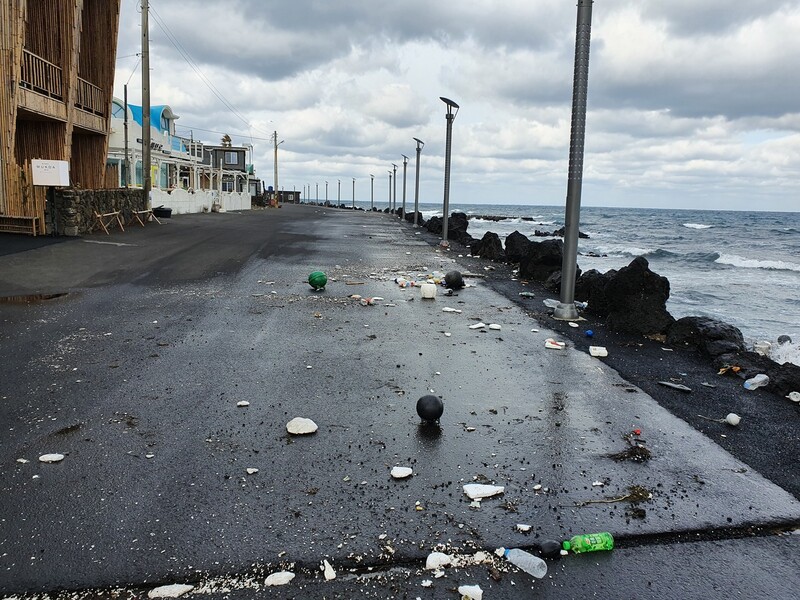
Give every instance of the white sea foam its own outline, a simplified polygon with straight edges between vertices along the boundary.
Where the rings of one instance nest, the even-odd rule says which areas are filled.
[[[596,252],[610,256],[608,257],[646,256],[656,251],[652,249],[629,246],[623,246],[609,245],[607,246],[598,246]]]
[[[713,227],[713,225],[700,224],[694,223],[684,223],[683,226],[687,228],[699,230],[708,229]]]
[[[779,364],[792,363],[796,365],[800,365],[800,343],[786,343],[778,345],[777,343],[773,343],[770,353],[770,358]]]
[[[716,263],[730,265],[735,267],[744,268],[775,270],[784,270],[800,272],[800,264],[785,261],[781,261],[750,259],[736,255],[721,254],[715,261]]]

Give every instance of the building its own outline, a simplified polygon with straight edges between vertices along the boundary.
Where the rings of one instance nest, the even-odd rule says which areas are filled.
[[[72,187],[93,189],[104,187],[111,103],[112,99],[120,0],[0,0],[0,69],[3,79],[0,95],[0,231],[17,231],[27,228],[33,233],[45,233],[53,211],[47,211],[46,189],[31,185],[31,160],[36,159],[67,161]]]

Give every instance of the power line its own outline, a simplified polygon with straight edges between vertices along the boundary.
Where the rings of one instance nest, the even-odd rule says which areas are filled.
[[[217,134],[226,135],[226,134],[244,138],[248,138],[252,140],[265,141],[272,141],[272,137],[266,138],[255,137],[250,134],[246,134],[242,133],[234,132],[233,133],[213,130],[204,129],[199,127],[195,127],[188,125],[179,124],[175,123],[176,127],[180,127],[186,129],[200,131]]]
[[[150,10],[159,28],[163,31],[167,38],[187,63],[195,72],[201,80],[226,108],[245,124],[248,128],[253,129],[260,130],[252,125],[242,113],[232,105],[205,75],[197,64],[187,51],[172,33],[154,8],[151,3]],[[267,135],[266,132],[261,132]]]

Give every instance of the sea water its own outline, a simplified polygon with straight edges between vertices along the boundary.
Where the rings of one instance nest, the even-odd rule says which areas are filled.
[[[759,340],[772,343],[771,357],[778,362],[800,363],[800,213],[681,210],[581,207],[580,230],[590,236],[579,240],[578,263],[583,272],[593,269],[603,272],[628,265],[637,256],[646,257],[653,271],[669,279],[671,292],[666,308],[676,318],[692,315],[713,317],[739,327],[751,349]],[[536,241],[547,239],[533,235],[536,230],[552,232],[564,225],[564,207],[546,206],[478,204],[469,205],[451,204],[451,212],[460,211],[472,216],[485,215],[508,217],[499,221],[470,218],[468,233],[479,240],[489,230],[503,239],[515,230]],[[441,205],[420,204],[420,211],[426,219],[442,213]],[[794,341],[779,346],[776,338],[787,334]]]

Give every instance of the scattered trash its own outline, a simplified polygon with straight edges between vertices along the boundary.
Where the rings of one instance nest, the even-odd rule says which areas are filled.
[[[449,332],[445,332],[444,335],[446,337],[451,337],[452,334]]]
[[[754,351],[759,354],[763,356],[769,356],[771,350],[772,344],[768,341],[759,341],[754,344]]]
[[[462,585],[458,587],[458,592],[461,596],[462,600],[482,600],[483,596],[483,591],[479,585]]]
[[[538,579],[543,578],[547,572],[547,564],[542,559],[531,554],[523,550],[515,548],[510,549],[500,548],[495,552],[498,556],[502,556],[521,570]]]
[[[569,321],[568,324],[569,327],[574,328],[578,328],[579,326],[579,324],[571,321]]]
[[[252,475],[258,473],[260,469],[256,468],[247,468],[246,471],[248,475]]]
[[[525,291],[526,292],[520,292],[519,295],[521,297],[530,298],[534,298],[535,296],[535,294],[534,293]]]
[[[285,585],[289,583],[295,578],[295,574],[291,572],[286,571],[282,571],[269,575],[266,579],[264,585],[269,587],[270,586],[278,586]]]
[[[531,531],[532,527],[531,525],[525,524],[517,524],[516,526],[516,530],[522,533],[527,533]]]
[[[240,401],[238,402],[237,403],[237,407],[246,407],[250,405],[250,402],[248,401]]]
[[[374,298],[363,298],[363,296],[360,300],[360,304],[363,306],[373,306],[375,303]]]
[[[488,327],[491,330],[501,330],[502,328],[503,327],[499,324],[489,324]]]
[[[671,382],[667,381],[658,381],[659,384],[670,388],[689,393],[692,392],[692,389],[684,385]]]
[[[552,338],[547,338],[545,341],[545,347],[551,349],[564,349],[566,345],[564,342],[557,341]]]
[[[530,332],[536,333],[540,332],[538,331],[540,330],[535,328],[530,330],[532,331]]]
[[[463,491],[471,500],[478,500],[504,493],[504,486],[499,486],[483,484],[476,484],[472,483],[463,485]]]
[[[701,385],[712,389],[718,387],[714,384],[712,384],[708,382],[701,382]]]
[[[786,397],[788,399],[796,403],[800,402],[800,392],[794,391],[789,393]]]
[[[336,572],[326,558],[323,562],[322,569],[324,573],[325,580],[328,581],[332,580],[336,578]]]
[[[171,584],[152,589],[148,593],[148,598],[177,598],[185,594],[194,589],[194,586],[185,584]]]
[[[471,329],[475,330],[480,329],[486,327],[486,324],[482,322],[480,322],[469,326],[469,329]]]
[[[297,435],[311,434],[318,430],[317,424],[311,419],[299,417],[295,417],[287,423],[286,429],[290,434]]]
[[[594,487],[601,487],[605,485],[606,484],[602,481],[599,480],[595,481],[594,481],[592,485]]]
[[[606,347],[598,346],[590,346],[589,351],[590,355],[594,357],[608,357],[608,352]]]
[[[715,419],[711,418],[701,415],[696,415],[699,417],[706,420],[713,422],[721,423],[725,423],[732,426],[738,426],[741,421],[741,417],[734,413],[729,413],[725,418],[719,419]]]
[[[736,365],[725,365],[718,371],[718,375],[722,375],[728,373],[726,372],[730,371],[734,373],[738,373],[741,369],[742,368]]]
[[[16,458],[16,462],[21,464],[25,464],[30,462],[29,460],[22,458],[18,458],[17,460]]]
[[[416,409],[418,414],[422,420],[427,421],[435,422],[439,420],[443,413],[444,407],[441,398],[429,394],[419,398],[416,405]]]
[[[397,479],[401,479],[406,478],[412,475],[414,469],[407,467],[396,466],[392,468],[390,473],[393,478]]]
[[[432,552],[427,556],[425,568],[427,570],[436,570],[449,565],[452,563],[453,557],[447,554],[439,552]]]
[[[568,540],[563,542],[562,546],[564,550],[571,551],[575,553],[582,553],[595,551],[612,550],[614,546],[614,540],[612,535],[606,532],[590,534],[583,534],[574,536]]]
[[[429,588],[431,587],[433,583],[432,580],[424,580],[420,583],[421,587],[427,588]]]
[[[754,390],[760,387],[765,386],[769,384],[769,377],[765,374],[757,374],[757,375],[745,381],[744,384],[745,389],[750,390]]]
[[[154,458],[155,455],[151,453],[149,453],[145,455],[146,460],[147,459],[151,459]]]
[[[617,497],[576,502],[575,506],[581,507],[591,504],[611,504],[625,501],[636,504],[650,500],[653,496],[652,492],[642,486],[634,485],[628,487],[628,493]]]
[[[327,283],[328,279],[325,273],[320,271],[313,271],[308,277],[308,282],[314,290],[324,289]]]
[[[542,301],[544,305],[549,308],[556,308],[558,307],[560,303],[558,300],[552,299],[546,299]]]
[[[553,558],[557,557],[561,555],[562,547],[561,543],[555,540],[543,540],[539,545],[539,550],[541,555],[546,558]]]
[[[56,463],[61,461],[65,458],[65,454],[55,453],[48,454],[44,454],[39,457],[39,461],[45,463]]]
[[[422,299],[435,299],[436,295],[437,287],[434,283],[424,283],[420,286],[421,294]]]
[[[464,282],[463,278],[462,273],[456,270],[454,270],[446,273],[444,277],[444,283],[446,288],[452,289],[456,290],[464,287]]]
[[[594,333],[593,330],[589,329],[585,331],[585,336],[590,338],[593,337]]]
[[[449,307],[444,307],[441,312],[454,313],[458,313],[458,314],[462,313],[462,310]]]
[[[533,490],[535,491],[539,491],[542,490],[542,484],[537,484],[533,486]]]

